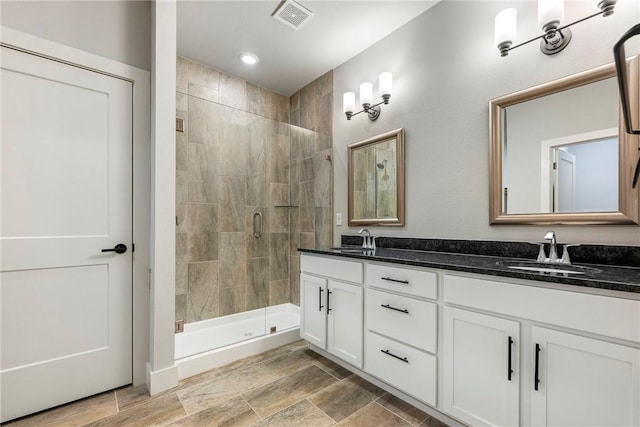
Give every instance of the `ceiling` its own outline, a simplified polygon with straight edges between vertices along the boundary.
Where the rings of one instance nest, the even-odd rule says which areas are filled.
[[[178,0],[177,5],[177,42],[178,54],[208,65],[219,70],[242,78],[261,87],[289,96],[328,71],[340,65],[436,4],[440,0],[384,1],[351,1],[299,0],[299,4],[314,13],[297,31],[275,20],[272,15],[282,2],[266,0],[258,1],[229,0],[225,1],[194,1]],[[239,61],[239,53],[249,51],[260,58],[258,65],[249,66]]]

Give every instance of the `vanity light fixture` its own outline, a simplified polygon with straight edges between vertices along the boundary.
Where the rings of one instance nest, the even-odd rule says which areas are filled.
[[[363,112],[367,113],[370,120],[375,121],[381,113],[380,104],[389,104],[389,100],[392,92],[392,72],[384,72],[379,75],[379,91],[382,101],[372,105],[373,101],[373,85],[369,82],[364,82],[360,84],[360,103],[363,109],[354,113],[356,102],[354,92],[347,92],[343,94],[343,111],[349,121],[352,117]]]
[[[513,43],[516,37],[517,19],[517,11],[513,8],[504,9],[496,15],[495,24],[494,41],[502,57],[507,56],[509,51],[539,39],[541,39],[540,48],[543,53],[547,55],[555,54],[563,50],[570,43],[572,35],[569,27],[599,15],[606,17],[612,15],[617,0],[593,0],[593,2],[601,11],[566,25],[561,25],[564,15],[564,0],[538,0],[538,24],[544,33],[541,35],[514,46]]]

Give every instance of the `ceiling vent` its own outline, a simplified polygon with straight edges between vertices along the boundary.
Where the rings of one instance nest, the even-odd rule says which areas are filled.
[[[313,16],[312,12],[296,2],[292,0],[285,0],[276,10],[273,14],[273,18],[291,28],[297,30]]]

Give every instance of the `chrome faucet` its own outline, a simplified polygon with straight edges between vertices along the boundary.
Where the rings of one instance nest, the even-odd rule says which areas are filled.
[[[363,241],[362,248],[365,249],[370,250],[374,250],[376,249],[375,240],[375,236],[371,236],[371,235],[368,229],[364,228],[361,228],[358,233],[363,235]]]
[[[545,252],[544,243],[534,243],[540,246],[538,255],[536,261],[540,263],[552,263],[565,264],[570,265],[571,261],[569,253],[569,248],[571,247],[580,246],[580,244],[567,244],[563,245],[563,251],[561,259],[558,257],[556,235],[554,231],[548,231],[543,239],[550,242],[549,256],[547,257]]]

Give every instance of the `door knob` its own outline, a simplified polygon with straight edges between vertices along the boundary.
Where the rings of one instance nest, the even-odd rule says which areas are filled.
[[[115,252],[119,254],[125,253],[127,251],[127,247],[125,244],[119,243],[114,248],[102,249],[101,252]]]

